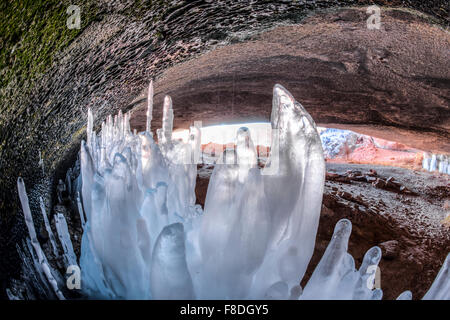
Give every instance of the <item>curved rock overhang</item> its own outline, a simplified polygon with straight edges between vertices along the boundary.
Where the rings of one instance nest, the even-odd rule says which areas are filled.
[[[36,76],[22,86],[14,86],[12,82],[2,89],[0,127],[0,199],[2,254],[2,278],[7,279],[14,270],[14,246],[22,237],[23,223],[17,207],[16,180],[19,175],[24,177],[29,189],[38,190],[41,181],[51,181],[73,163],[85,133],[85,123],[89,106],[94,112],[97,126],[109,114],[133,109],[132,127],[143,130],[146,89],[149,79],[155,78],[155,104],[153,128],[159,128],[163,95],[170,94],[174,100],[175,128],[185,128],[195,120],[202,120],[204,124],[269,119],[272,88],[275,82],[282,84],[302,103],[318,124],[352,129],[364,133],[405,143],[418,148],[441,153],[450,153],[449,91],[450,73],[448,54],[450,47],[448,8],[447,1],[376,1],[380,5],[403,5],[420,11],[382,7],[381,30],[368,30],[366,6],[375,1],[193,1],[176,1],[169,3],[143,5],[100,2],[97,14],[70,43],[65,49],[53,54],[53,63],[42,75]],[[44,174],[39,165],[40,153],[44,164]],[[358,8],[337,8],[351,5],[366,5]],[[32,208],[34,203],[33,192],[30,197]]]
[[[368,30],[365,25],[366,13],[362,10],[347,9],[315,15],[304,20],[300,24],[289,26],[279,26],[269,31],[257,34],[248,41],[215,49],[197,58],[167,69],[155,82],[155,103],[153,128],[160,126],[163,96],[168,93],[174,102],[175,128],[186,128],[196,120],[207,124],[270,120],[272,88],[275,83],[281,83],[301,102],[319,125],[350,129],[381,138],[394,140],[419,149],[445,153],[450,152],[450,61],[447,56],[450,49],[450,34],[446,31],[428,24],[409,13],[398,11],[385,11],[380,30]],[[140,130],[145,130],[145,103],[146,91],[135,101],[142,105],[132,113],[132,126]]]

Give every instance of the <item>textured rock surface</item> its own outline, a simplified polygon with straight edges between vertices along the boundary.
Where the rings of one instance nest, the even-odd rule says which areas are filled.
[[[365,26],[367,17],[365,10],[335,11],[314,16],[320,9],[341,6],[370,4],[374,1],[229,1],[125,1],[101,2],[85,1],[80,5],[86,14],[82,31],[65,42],[46,49],[46,56],[51,56],[52,65],[38,69],[38,73],[21,73],[16,77],[28,80],[19,85],[13,80],[2,84],[0,99],[1,108],[0,127],[0,201],[1,257],[0,272],[3,282],[16,272],[15,244],[23,235],[23,221],[17,211],[16,179],[20,174],[31,191],[31,210],[38,208],[32,193],[45,192],[54,175],[59,176],[73,161],[85,132],[84,126],[88,106],[93,109],[98,121],[120,109],[124,111],[139,106],[150,78],[156,77],[156,103],[161,105],[162,93],[180,90],[174,97],[176,126],[184,126],[196,119],[214,122],[250,116],[268,118],[271,90],[274,80],[283,84],[305,105],[318,123],[333,123],[379,137],[387,128],[400,139],[414,140],[436,151],[449,152],[448,133],[448,59],[444,59],[449,47],[448,32],[428,24],[433,21],[448,27],[448,4],[445,0],[424,1],[376,1],[382,5],[402,5],[430,14],[432,18],[419,16],[403,11],[383,11],[382,29],[369,34]],[[209,64],[187,76],[182,65],[172,73],[162,74],[170,67],[208,51],[232,43],[236,44],[205,56]],[[32,63],[41,53],[38,33],[33,55],[25,63]],[[43,157],[44,175],[39,164],[39,150]],[[2,50],[11,49],[5,46],[9,40],[2,37]],[[133,123],[139,128],[140,122],[137,111]],[[154,118],[154,127],[161,119],[157,113]],[[22,25],[30,24],[25,14]],[[277,25],[281,28],[261,34]],[[196,97],[190,90],[201,89]],[[17,58],[11,53],[11,64]],[[288,27],[299,23],[304,23],[299,27]],[[244,60],[236,60],[242,52]],[[261,74],[261,62],[266,70]],[[230,116],[230,100],[233,108]]]
[[[156,82],[156,105],[162,105],[163,93],[170,93],[174,101],[175,127],[186,127],[192,120],[202,120],[208,123],[241,121],[245,118],[257,120],[269,118],[270,88],[274,83],[281,83],[299,99],[319,125],[356,128],[359,132],[404,143],[419,149],[438,149],[450,153],[450,142],[448,138],[450,127],[449,109],[450,95],[450,63],[446,54],[450,48],[450,37],[448,33],[423,23],[421,19],[404,12],[388,11],[384,13],[380,30],[368,30],[365,26],[366,13],[357,9],[315,15],[294,26],[281,26],[270,31],[256,35],[249,41],[224,47],[207,53],[199,58],[168,69]],[[143,112],[135,112],[133,124],[142,129],[144,121]]]

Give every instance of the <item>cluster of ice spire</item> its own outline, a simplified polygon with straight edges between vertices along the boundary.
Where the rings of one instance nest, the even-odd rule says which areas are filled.
[[[272,154],[263,171],[257,167],[256,151],[247,128],[238,129],[236,140],[236,150],[225,151],[212,174],[207,194],[204,211],[195,204],[195,185],[200,147],[200,130],[192,126],[188,143],[172,140],[173,114],[171,97],[166,96],[164,102],[162,128],[157,130],[158,144],[153,140],[150,127],[153,105],[152,84],[149,89],[147,131],[139,134],[130,131],[128,114],[108,118],[98,135],[93,130],[93,116],[89,110],[86,142],[81,147],[82,198],[86,221],[82,242],[81,268],[84,287],[89,295],[98,297],[175,299],[188,298],[264,298],[281,285],[287,289],[283,296],[288,299],[291,290],[298,291],[298,283],[305,271],[313,252],[322,199],[325,169],[320,139],[312,119],[300,104],[281,86],[275,86],[272,116]]]
[[[426,170],[432,172],[437,171],[440,173],[450,174],[450,171],[449,158],[447,155],[439,154],[434,154],[424,153],[423,156],[422,167]]]
[[[188,143],[172,140],[173,109],[170,97],[164,98],[163,126],[157,132],[158,144],[150,133],[153,104],[153,87],[150,83],[146,131],[138,134],[130,132],[129,114],[108,117],[99,134],[93,131],[93,115],[89,110],[86,143],[82,142],[80,155],[82,183],[78,204],[84,229],[80,259],[82,290],[86,295],[96,298],[127,299],[382,299],[382,290],[374,287],[375,272],[381,257],[381,250],[374,246],[366,254],[360,268],[356,271],[353,257],[346,252],[351,231],[351,221],[339,220],[327,250],[304,290],[299,285],[313,252],[320,213],[324,183],[325,166],[321,142],[314,121],[302,106],[280,84],[274,87],[271,121],[272,129],[271,152],[265,167],[261,169],[257,166],[256,151],[247,128],[238,129],[235,150],[225,150],[216,164],[209,183],[204,210],[195,205],[195,185],[200,147],[200,129],[192,126]],[[19,178],[18,187],[33,245],[45,274],[60,299],[58,283],[54,278],[36,238],[23,182]],[[425,298],[450,299],[449,257]],[[69,264],[76,262],[64,217],[56,216],[59,239],[63,244],[65,261]],[[404,292],[398,299],[411,299],[411,292]]]

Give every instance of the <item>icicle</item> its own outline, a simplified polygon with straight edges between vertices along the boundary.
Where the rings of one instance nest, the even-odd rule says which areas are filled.
[[[76,198],[78,211],[79,213],[81,223],[83,230],[85,227],[85,221],[83,208],[81,203],[80,196],[79,192],[77,192]]]
[[[165,143],[170,142],[172,137],[173,123],[174,116],[173,111],[172,104],[172,100],[170,96],[166,95],[164,99],[163,113],[162,126],[162,138],[163,138],[162,142]]]
[[[432,172],[437,170],[437,158],[436,154],[433,154],[431,158],[429,171],[431,171]]]
[[[153,107],[153,84],[153,80],[151,80],[149,85],[148,92],[147,105],[148,103],[146,117],[146,131],[150,133],[151,133],[151,126]]]
[[[60,242],[62,246],[64,253],[64,260],[67,267],[73,265],[77,266],[78,265],[76,256],[74,252],[73,247],[65,218],[63,214],[59,213],[56,216],[55,223]]]
[[[59,256],[54,235],[49,223],[45,207],[42,197],[39,197],[40,201],[40,206],[44,221],[46,230],[48,234],[53,252],[53,253],[57,258]]]
[[[381,258],[381,249],[378,247],[374,247],[368,250],[358,271],[355,270],[355,264],[352,256],[347,252],[348,242],[351,232],[351,222],[346,219],[342,219],[337,223],[331,240],[323,256],[305,287],[300,299],[304,300],[317,299],[342,299],[365,300],[378,300],[382,298],[382,291],[378,288],[374,289],[374,281],[376,278],[376,272],[378,264]]]
[[[320,214],[325,175],[325,164],[321,141],[314,122],[302,105],[298,103],[286,89],[279,85],[275,85],[273,92],[273,102],[271,119],[272,127],[272,141],[271,152],[265,168],[262,170],[264,194],[267,202],[267,210],[270,214],[271,228],[267,254],[253,281],[253,296],[263,297],[268,288],[278,281],[284,281],[291,288],[297,284],[303,276],[313,252]]]
[[[335,296],[338,290],[339,282],[348,270],[347,268],[351,266],[348,262],[350,257],[347,252],[348,242],[351,232],[351,223],[348,219],[343,219],[336,224],[332,238],[322,258],[313,273],[310,279],[304,289],[301,299],[334,299],[339,298]]]
[[[19,176],[17,183],[18,188],[19,196],[24,214],[25,220],[29,233],[33,247],[39,260],[40,265],[48,281],[51,285],[56,295],[59,299],[64,300],[65,298],[61,291],[59,290],[57,282],[53,276],[46,257],[37,239],[32,217],[27,196],[23,179]]]
[[[447,157],[443,155],[440,155],[439,168],[438,172],[439,171],[441,173],[447,173],[448,163]]]
[[[237,133],[236,140],[236,152],[237,162],[239,165],[239,181],[242,182],[246,179],[249,169],[257,166],[257,157],[256,150],[254,146],[251,138],[249,129],[245,127],[240,127]]]
[[[412,300],[412,295],[411,291],[407,290],[408,291],[405,291],[398,296],[396,300]]]
[[[183,224],[177,223],[168,226],[163,229],[158,237],[155,244],[151,270],[151,281],[150,281],[152,296],[155,299],[193,299],[195,298],[191,276],[187,267],[185,252],[185,242]]]
[[[91,152],[93,151],[91,149],[92,147],[93,127],[93,124],[94,120],[91,108],[88,108],[88,114],[87,133],[87,139],[86,141],[87,145]]]
[[[194,126],[190,126],[189,137],[189,142],[191,149],[191,153],[190,162],[188,163],[197,165],[200,161],[201,149],[201,122],[196,122],[195,121]]]
[[[131,114],[132,113],[128,112],[125,114],[124,127],[124,135],[127,137],[131,134],[130,121]]]
[[[431,162],[430,155],[427,153],[423,153],[423,158],[422,165],[423,169],[428,170],[426,171],[430,171],[430,160]]]
[[[51,299],[57,299],[53,289],[47,279],[47,278],[35,253],[29,237],[27,237],[25,241],[23,250],[18,246],[16,246],[18,254],[22,261],[22,272],[29,277],[28,279],[32,282],[34,287],[38,292],[38,296],[42,296]],[[58,275],[55,271],[54,275]],[[62,283],[61,282],[57,280],[58,283]]]
[[[188,143],[172,140],[173,110],[171,97],[165,96],[162,128],[157,130],[158,144],[154,141],[150,132],[132,133],[129,127],[130,113],[108,117],[99,136],[99,143],[81,144],[80,158],[83,206],[77,193],[77,202],[83,227],[83,233],[80,263],[84,292],[93,298],[170,299],[214,298],[247,299],[381,299],[383,291],[373,285],[382,251],[376,246],[367,251],[360,269],[356,270],[354,259],[347,251],[351,222],[343,219],[337,225],[331,242],[304,291],[299,285],[313,252],[320,213],[324,185],[325,167],[321,140],[314,122],[305,109],[279,84],[274,89],[271,123],[272,144],[265,168],[261,170],[257,167],[256,154],[248,129],[242,128],[237,133],[236,149],[230,148],[221,156],[233,158],[232,162],[218,160],[209,183],[204,212],[195,205],[195,185],[201,137],[198,126],[191,127]],[[150,131],[151,117],[149,97],[146,129]],[[100,158],[98,168],[94,164],[94,160]],[[443,283],[439,276],[434,283]],[[400,297],[408,298],[406,293]]]
[[[81,141],[81,150],[80,155],[82,183],[83,206],[86,214],[86,219],[90,221],[91,205],[91,190],[93,183],[93,178],[95,170],[94,164],[92,158],[88,149],[84,141]]]

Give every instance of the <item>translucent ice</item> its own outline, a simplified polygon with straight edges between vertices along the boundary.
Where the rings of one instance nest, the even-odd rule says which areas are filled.
[[[55,278],[55,273],[49,264],[44,252],[41,247],[39,242],[37,239],[36,233],[30,208],[24,182],[22,178],[19,177],[17,183],[18,190],[19,196],[24,214],[26,225],[28,229],[31,240],[32,246],[36,255],[36,263],[38,266],[38,270],[42,271],[46,278],[48,282],[51,286],[56,296],[60,299],[65,299],[64,295],[59,288],[57,280]]]
[[[299,285],[313,252],[321,207],[325,172],[322,144],[313,119],[285,88],[275,84],[271,115],[272,139],[270,154],[264,169],[258,167],[255,147],[248,128],[242,127],[236,133],[235,148],[229,148],[220,155],[209,182],[204,211],[195,202],[195,187],[201,139],[199,127],[191,127],[188,142],[172,139],[174,113],[171,98],[167,95],[164,100],[162,128],[157,130],[157,143],[150,134],[153,104],[153,87],[149,85],[146,132],[132,133],[129,124],[130,114],[110,116],[102,124],[100,134],[93,131],[93,113],[88,114],[88,141],[81,144],[82,209],[86,214],[80,262],[83,282],[82,287],[89,296],[100,298],[149,299],[254,299],[382,299],[382,290],[374,287],[382,251],[376,246],[367,252],[360,268],[356,271],[353,259],[346,251],[351,230],[351,221],[343,220],[338,223],[331,243],[304,290]],[[408,298],[406,293],[400,298]]]
[[[356,271],[353,257],[347,252],[348,242],[351,232],[351,221],[344,219],[337,223],[331,240],[323,256],[305,287],[300,299],[307,300],[328,299],[339,300],[343,299],[348,300],[353,299],[358,300],[381,299],[383,293],[378,289],[373,290],[373,282],[378,264],[381,258],[381,252],[380,248],[376,247],[371,248],[365,255],[360,269]]]
[[[272,127],[272,141],[271,154],[263,171],[264,193],[267,203],[267,211],[269,215],[270,227],[267,252],[262,265],[256,273],[253,283],[253,295],[257,297],[263,297],[266,291],[275,283],[282,281],[286,283],[290,289],[297,285],[303,276],[313,252],[316,233],[320,215],[325,173],[325,165],[321,142],[314,122],[300,103],[296,102],[290,93],[280,85],[275,85],[273,92],[273,102],[271,119]]]
[[[101,125],[101,133],[94,132],[94,113],[88,109],[87,140],[82,142],[79,161],[81,174],[71,188],[76,198],[83,228],[80,263],[83,293],[92,298],[116,299],[381,299],[383,294],[377,280],[381,250],[377,246],[368,250],[358,271],[352,256],[347,251],[352,222],[345,219],[338,222],[326,251],[303,290],[300,283],[313,252],[320,213],[324,185],[325,165],[321,141],[313,119],[285,88],[276,84],[273,91],[270,152],[264,169],[258,167],[256,150],[248,128],[242,127],[237,131],[234,145],[220,154],[209,182],[204,209],[195,204],[195,187],[200,150],[201,132],[197,126],[191,127],[187,143],[172,138],[174,114],[171,97],[164,98],[162,129],[157,130],[158,142],[150,134],[153,105],[153,86],[149,86],[146,131],[138,134],[130,130],[130,113],[109,116]],[[31,240],[26,243],[30,255],[19,250],[24,272],[31,273],[43,296],[65,298],[59,287],[64,284],[58,272],[51,267],[37,239],[23,180],[18,178],[18,190]],[[450,299],[449,256],[424,299]],[[57,214],[56,225],[66,265],[77,263],[65,217]],[[434,156],[424,159],[424,168],[441,171],[449,170],[446,156]],[[23,297],[17,291],[9,290],[7,295],[12,299]],[[45,226],[51,231],[42,201],[41,203]],[[397,298],[403,300],[412,298],[411,292],[406,291]],[[50,239],[53,251],[57,255],[55,240]]]
[[[449,159],[448,155],[439,154],[435,154],[423,153],[423,157],[422,166],[425,170],[432,172],[434,171],[438,171],[439,173],[450,174],[450,170]]]
[[[397,300],[412,300],[412,295],[411,291],[407,290],[400,294],[397,298]]]
[[[187,266],[185,250],[185,237],[182,223],[176,223],[165,227],[159,235],[156,241],[151,266],[151,290],[152,296],[156,299],[194,299],[195,297],[191,276]]]
[[[150,133],[151,131],[151,125],[153,109],[153,82],[151,79],[150,84],[148,90],[148,99],[147,104],[148,104],[146,116],[146,132]]]
[[[66,220],[63,214],[58,213],[55,218],[55,223],[59,239],[61,244],[63,248],[64,255],[64,259],[66,267],[73,265],[78,266],[76,255],[75,255],[68,228]]]
[[[45,207],[42,197],[40,197],[39,200],[40,200],[40,204],[41,212],[43,216],[45,227],[49,237],[50,242],[53,252],[53,253],[57,258],[59,256],[54,235],[49,223]]]
[[[423,298],[425,300],[450,300],[450,254],[448,254],[444,262],[442,267],[432,285],[428,292],[427,292]]]

